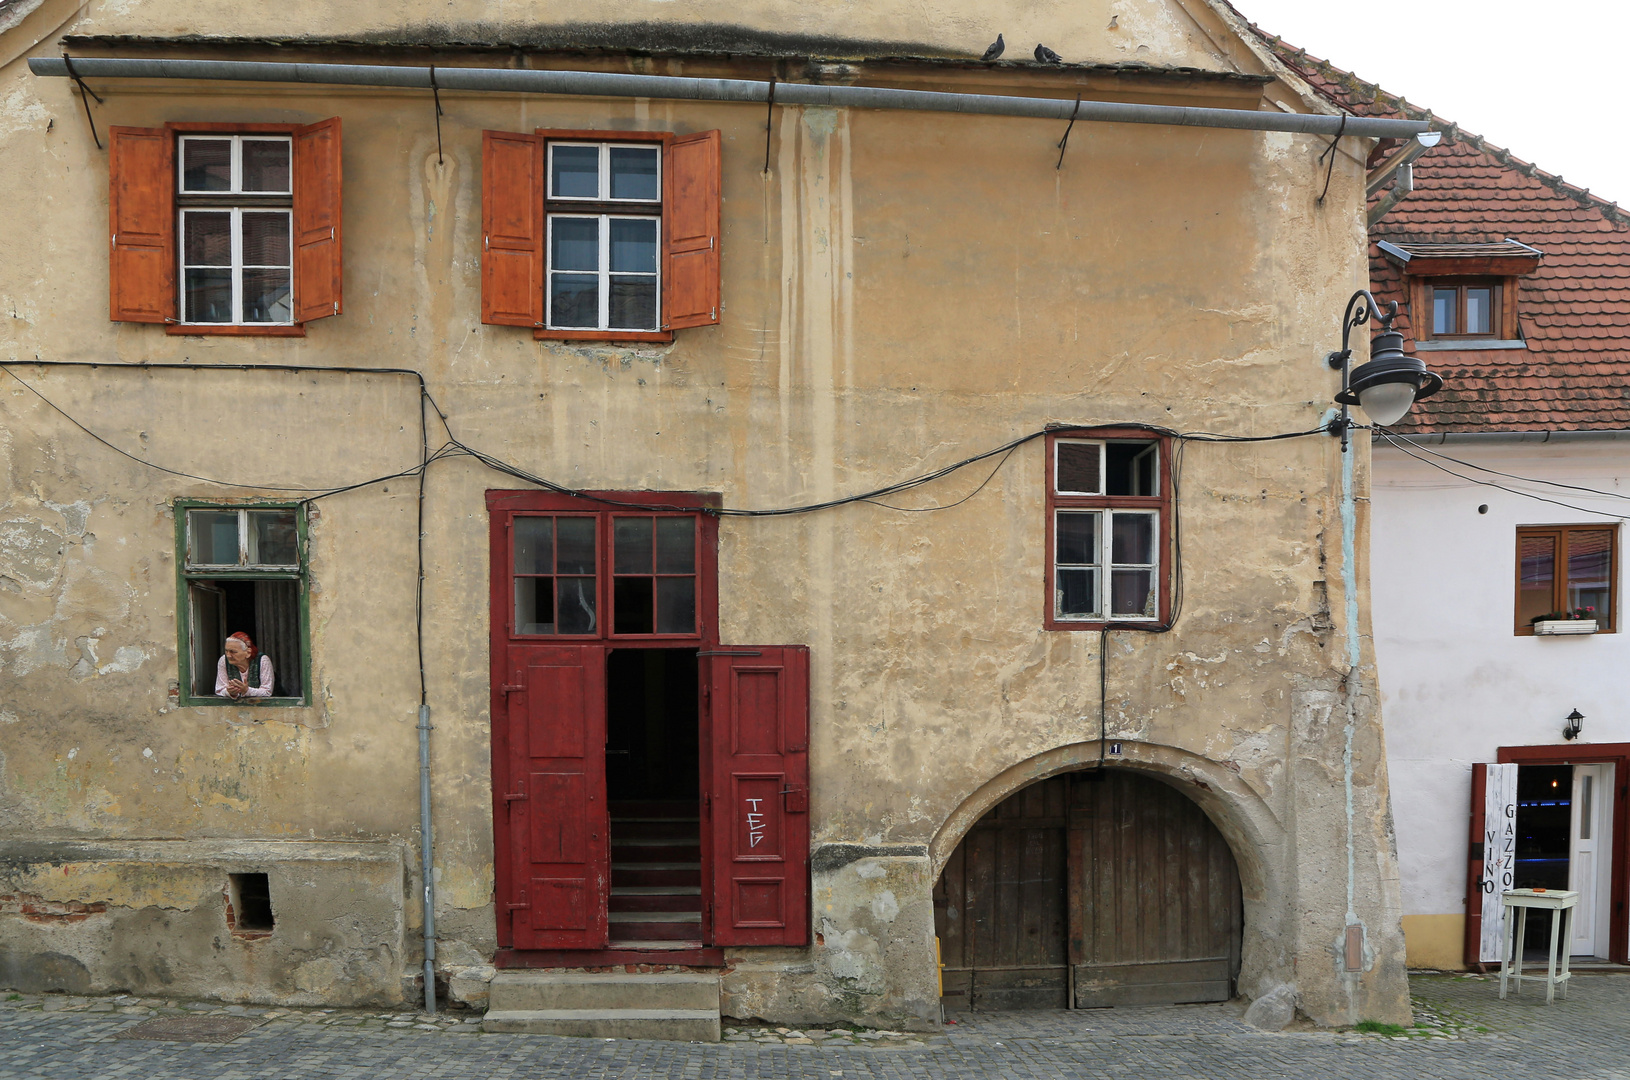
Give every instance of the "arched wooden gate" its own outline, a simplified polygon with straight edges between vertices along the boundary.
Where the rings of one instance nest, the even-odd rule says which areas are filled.
[[[935,888],[936,933],[940,937],[946,1008],[986,1010],[1199,1002],[1229,999],[1239,970],[1242,921],[1239,877],[1231,849],[1204,812],[1175,786],[1129,771],[1111,769],[1058,776],[1018,791],[985,815],[954,850]]]

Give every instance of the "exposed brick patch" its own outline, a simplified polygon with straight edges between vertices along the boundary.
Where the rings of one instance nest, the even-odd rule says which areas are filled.
[[[51,901],[37,895],[25,894],[0,894],[0,915],[19,915],[32,922],[48,924],[80,922],[95,914],[107,912],[106,902]]]

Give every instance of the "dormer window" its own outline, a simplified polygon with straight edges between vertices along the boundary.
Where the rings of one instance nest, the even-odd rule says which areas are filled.
[[[1435,340],[1452,337],[1499,337],[1502,284],[1496,279],[1469,278],[1464,280],[1433,280],[1430,284],[1431,306],[1431,338]]]
[[[1496,242],[1460,243],[1377,241],[1381,253],[1404,271],[1410,314],[1410,328],[1417,350],[1524,349],[1518,306],[1520,279],[1536,271],[1544,253],[1509,237]]]

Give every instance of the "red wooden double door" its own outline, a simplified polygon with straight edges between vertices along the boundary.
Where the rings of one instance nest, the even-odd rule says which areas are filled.
[[[809,937],[808,650],[803,646],[721,646],[716,639],[716,522],[697,495],[604,493],[601,502],[537,492],[491,491],[493,772],[497,929],[500,947],[517,951],[627,948],[614,927],[617,919],[688,919],[679,935],[701,945],[802,945]],[[629,769],[626,746],[607,746],[618,725],[655,750]],[[684,906],[695,913],[613,913],[614,892],[640,908]],[[657,853],[675,852],[679,861],[626,862],[650,844]],[[639,882],[680,881],[671,889]],[[640,680],[649,669],[669,677]]]

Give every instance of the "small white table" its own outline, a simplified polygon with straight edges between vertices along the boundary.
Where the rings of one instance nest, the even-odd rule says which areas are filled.
[[[1505,939],[1500,981],[1500,999],[1506,998],[1508,978],[1516,983],[1519,996],[1523,979],[1546,982],[1546,1004],[1553,1004],[1557,985],[1562,985],[1564,999],[1567,995],[1573,912],[1579,897],[1578,891],[1535,889],[1515,889],[1502,893],[1502,904],[1505,910]],[[1550,910],[1551,926],[1548,970],[1545,976],[1523,974],[1523,951],[1527,914],[1530,909]],[[1561,973],[1557,972],[1559,947],[1561,951]]]

